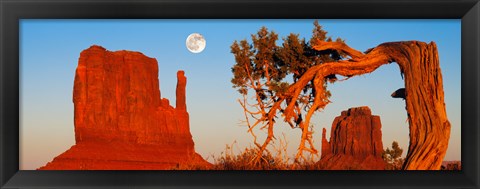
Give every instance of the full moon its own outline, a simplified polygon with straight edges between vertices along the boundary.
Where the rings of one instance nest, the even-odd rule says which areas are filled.
[[[189,35],[186,40],[186,46],[189,51],[193,53],[199,53],[203,51],[205,49],[206,45],[206,41],[204,37],[200,34],[196,33],[193,33]]]

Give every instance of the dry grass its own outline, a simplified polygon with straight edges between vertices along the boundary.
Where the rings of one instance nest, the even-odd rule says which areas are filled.
[[[241,151],[237,153],[235,153],[234,147],[236,143],[235,141],[232,145],[226,145],[225,151],[221,153],[220,157],[212,156],[214,160],[214,166],[211,168],[214,170],[318,170],[318,167],[316,163],[313,159],[311,160],[300,162],[294,162],[292,157],[288,157],[286,151],[287,147],[286,143],[282,143],[278,148],[274,148],[275,153],[273,154],[268,151],[264,151],[261,157],[257,157],[258,151],[260,149],[253,147],[248,147]]]

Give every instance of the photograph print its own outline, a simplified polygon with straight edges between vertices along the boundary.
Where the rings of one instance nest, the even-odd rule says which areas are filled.
[[[462,170],[461,158],[461,19],[455,19],[350,19],[144,19],[70,19],[19,19],[20,42],[20,137],[20,170],[313,170],[432,170],[449,171]]]

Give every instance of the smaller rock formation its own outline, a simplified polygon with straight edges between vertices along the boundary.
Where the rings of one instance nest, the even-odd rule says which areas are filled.
[[[326,138],[326,131],[324,127],[322,137],[322,152],[320,161],[318,163],[320,168],[326,170],[385,170],[385,163],[382,158],[383,149],[381,127],[380,117],[371,114],[370,108],[365,106],[363,107],[355,107],[342,112],[340,116],[336,117],[333,122],[331,130],[330,143]]]
[[[462,170],[462,166],[461,161],[443,161],[441,166],[441,170]]]

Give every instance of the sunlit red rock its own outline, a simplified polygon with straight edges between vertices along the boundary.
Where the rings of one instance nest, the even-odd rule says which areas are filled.
[[[318,163],[321,169],[330,170],[381,170],[385,169],[385,163],[382,158],[383,149],[381,127],[380,117],[371,114],[371,111],[367,106],[361,107],[351,108],[346,111],[343,111],[340,116],[336,117],[333,122],[331,130],[330,141],[327,141],[325,134],[326,130],[323,128],[322,139],[322,152],[320,161]]]
[[[40,169],[122,169],[170,169],[180,167],[200,167],[211,166],[201,156],[194,151],[194,144],[189,127],[189,116],[186,106],[186,78],[183,71],[177,72],[176,108],[172,107],[168,99],[162,98],[159,88],[158,67],[156,59],[148,57],[139,52],[125,51],[119,51],[111,52],[102,47],[95,45],[81,52],[74,82],[73,93],[75,133],[76,144]]]

